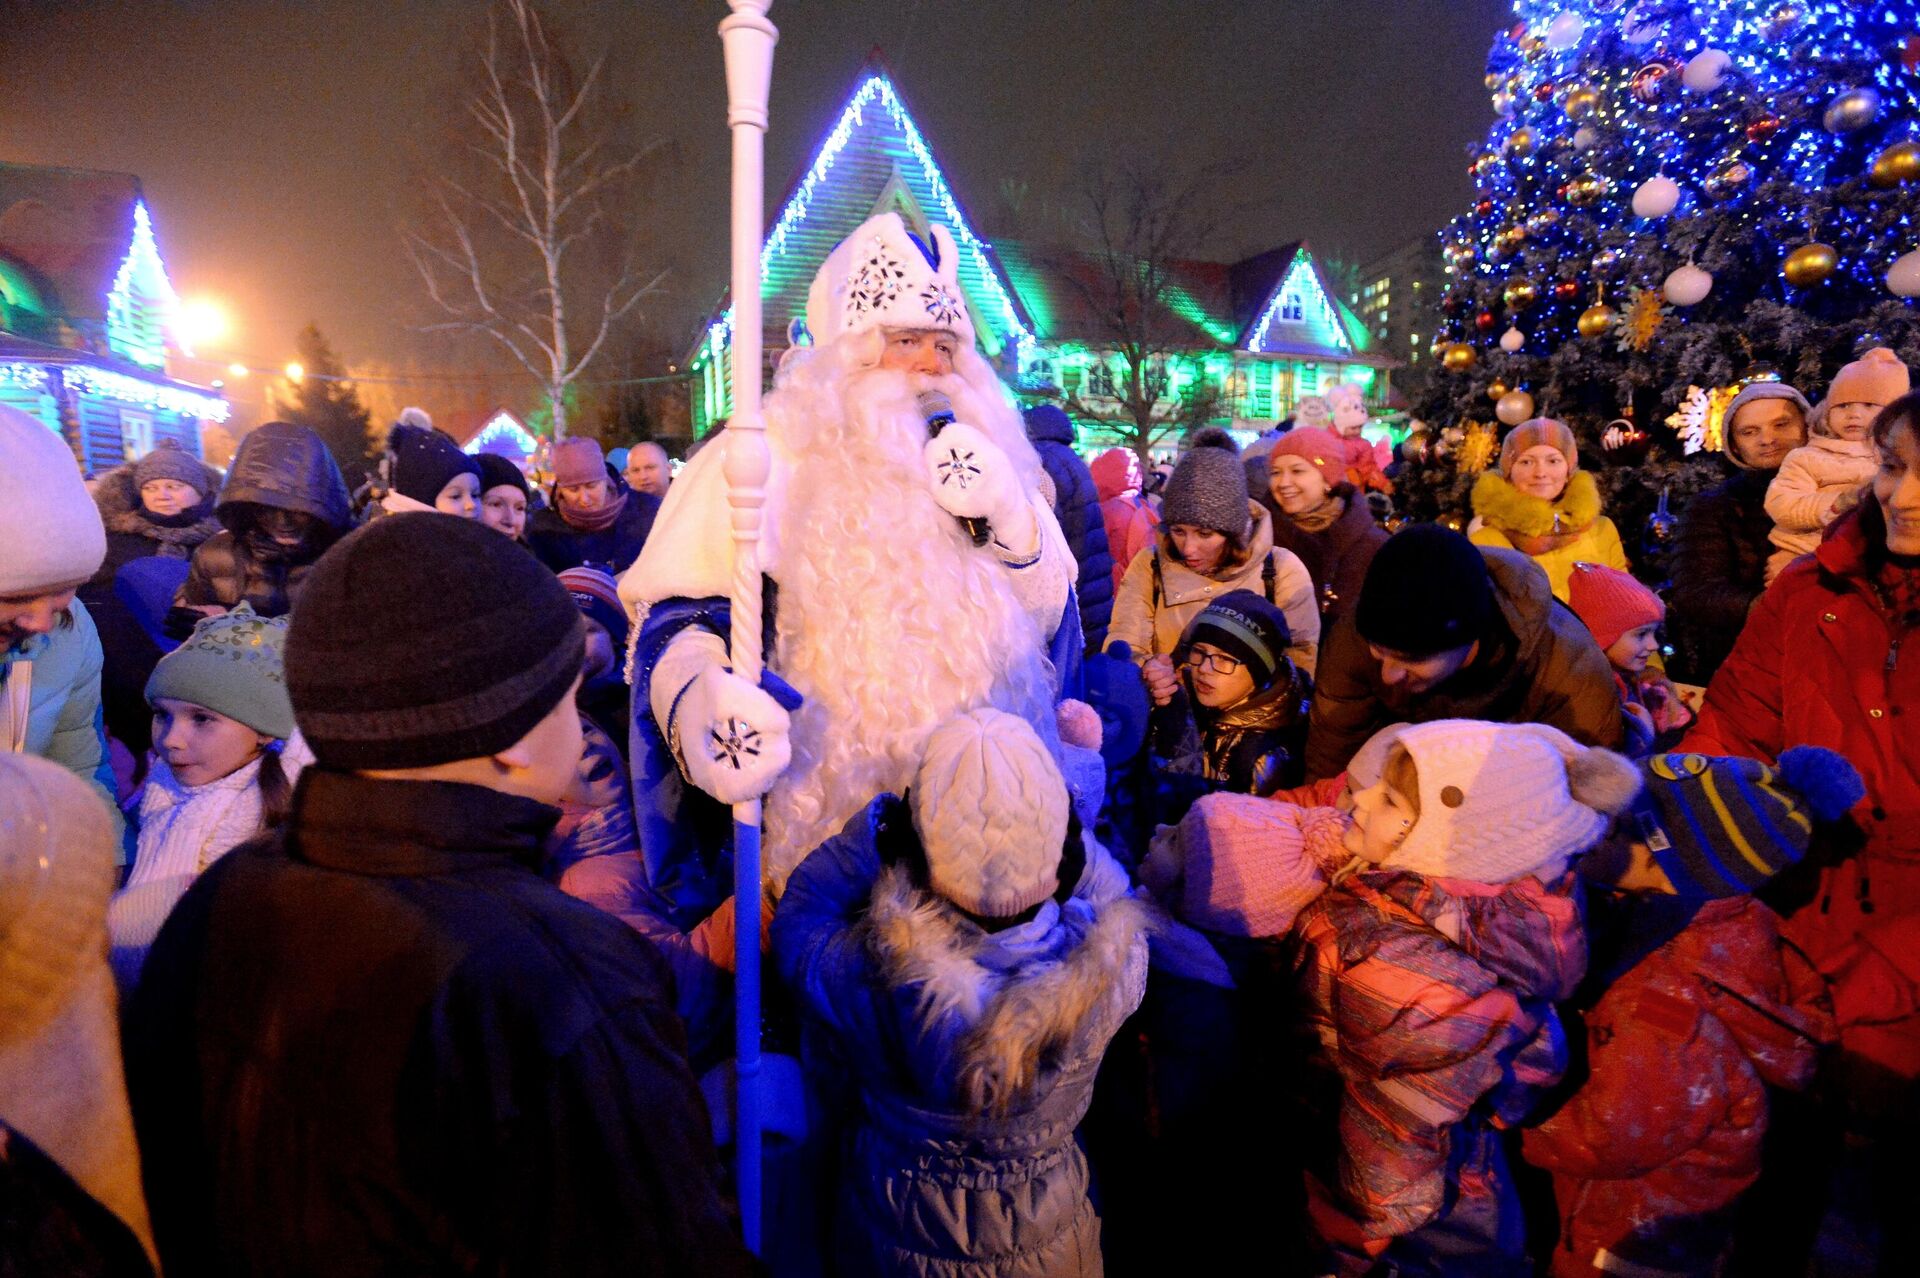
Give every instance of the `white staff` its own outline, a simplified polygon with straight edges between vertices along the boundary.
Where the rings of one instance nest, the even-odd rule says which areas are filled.
[[[762,592],[758,547],[770,462],[761,414],[762,338],[760,258],[764,192],[764,141],[773,50],[779,33],[765,15],[772,0],[728,0],[732,13],[718,25],[724,48],[732,149],[731,255],[733,413],[725,437],[725,472],[735,547],[732,578],[730,656],[735,674],[757,687],[762,673]],[[736,1116],[737,1190],[746,1245],[757,1255],[762,1251],[762,1149],[760,1012],[761,800],[734,804],[734,869],[737,1096]]]

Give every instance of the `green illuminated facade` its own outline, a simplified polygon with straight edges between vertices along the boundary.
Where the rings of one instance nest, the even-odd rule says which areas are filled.
[[[818,267],[837,243],[875,213],[894,209],[921,235],[930,221],[948,225],[960,248],[960,275],[982,351],[1017,390],[1034,398],[1070,395],[1100,411],[1126,373],[1119,355],[1104,347],[1073,276],[1093,264],[1069,251],[979,236],[888,77],[869,69],[778,215],[762,251],[766,379],[790,341],[790,324],[804,316],[807,290]],[[1376,409],[1385,405],[1396,360],[1338,296],[1305,241],[1232,263],[1182,262],[1175,269],[1174,312],[1191,327],[1165,365],[1148,373],[1171,407],[1204,384],[1219,397],[1219,422],[1248,438],[1291,414],[1297,401],[1342,380],[1362,386]],[[731,414],[731,310],[722,306],[689,352],[693,433],[702,437]],[[1082,421],[1080,446],[1091,451],[1110,442],[1097,422]]]

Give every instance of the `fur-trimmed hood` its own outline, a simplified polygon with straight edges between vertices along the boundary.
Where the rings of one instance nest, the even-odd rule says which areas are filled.
[[[1088,1050],[1102,1050],[1113,1029],[1139,1001],[1146,915],[1136,900],[1115,891],[1097,846],[1077,893],[1064,903],[1047,902],[1032,922],[989,935],[937,897],[914,886],[904,866],[887,867],[876,882],[866,922],[866,943],[882,978],[895,989],[916,991],[915,1009],[929,1037],[951,1043],[943,1066],[956,1100],[968,1111],[1005,1115],[1029,1102],[1041,1078]]]
[[[179,547],[171,553],[176,557],[188,557],[193,549],[219,531],[221,527],[213,512],[220,481],[218,473],[207,467],[202,501],[191,509],[197,518],[169,525],[155,522],[142,505],[133,481],[133,463],[128,463],[107,472],[96,484],[93,496],[107,533],[138,536],[161,544],[163,554],[169,553],[166,548]]]
[[[1521,492],[1498,470],[1488,470],[1476,481],[1472,494],[1472,508],[1482,522],[1510,536],[1545,539],[1576,536],[1595,522],[1603,512],[1599,491],[1593,475],[1585,470],[1573,471],[1561,496],[1552,502]]]

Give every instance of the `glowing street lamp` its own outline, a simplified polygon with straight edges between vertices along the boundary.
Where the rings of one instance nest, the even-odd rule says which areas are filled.
[[[290,361],[285,367],[285,374],[289,381],[298,385],[304,378],[305,372],[303,365],[297,361]]]
[[[202,296],[182,301],[178,316],[178,330],[181,341],[190,349],[222,344],[230,335],[232,330],[231,319],[225,307],[214,299]]]
[[[237,361],[229,364],[228,369],[229,376],[235,380],[241,380],[246,378],[251,370],[243,363]]]

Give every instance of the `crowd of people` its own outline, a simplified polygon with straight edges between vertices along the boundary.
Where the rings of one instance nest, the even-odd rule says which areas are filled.
[[[409,408],[356,492],[311,431],[275,421],[246,434],[224,476],[170,445],[86,482],[58,434],[0,406],[0,1271],[49,1275],[342,1273],[1087,1275],[1268,1265],[1295,1274],[1885,1274],[1909,1254],[1920,1035],[1920,685],[1900,646],[1920,618],[1920,403],[1895,352],[1875,349],[1839,371],[1818,405],[1778,380],[1748,385],[1726,412],[1728,480],[1686,510],[1665,598],[1639,580],[1564,422],[1516,425],[1473,493],[1473,526],[1381,528],[1368,495],[1392,491],[1394,461],[1362,437],[1363,396],[1342,385],[1243,452],[1224,430],[1200,430],[1164,475],[1117,448],[1084,461],[1059,407],[1019,407],[976,348],[950,235],[884,213],[829,254],[766,401],[761,679],[736,673],[726,432],[678,465],[655,443],[610,459],[586,436],[555,444],[549,483],[458,445]],[[733,953],[757,932],[766,953],[767,1192],[761,1257],[744,1247],[730,1176]],[[766,881],[735,896],[729,804],[763,799]],[[1702,638],[1704,698],[1664,670],[1663,626]],[[930,431],[928,392],[953,411]]]

